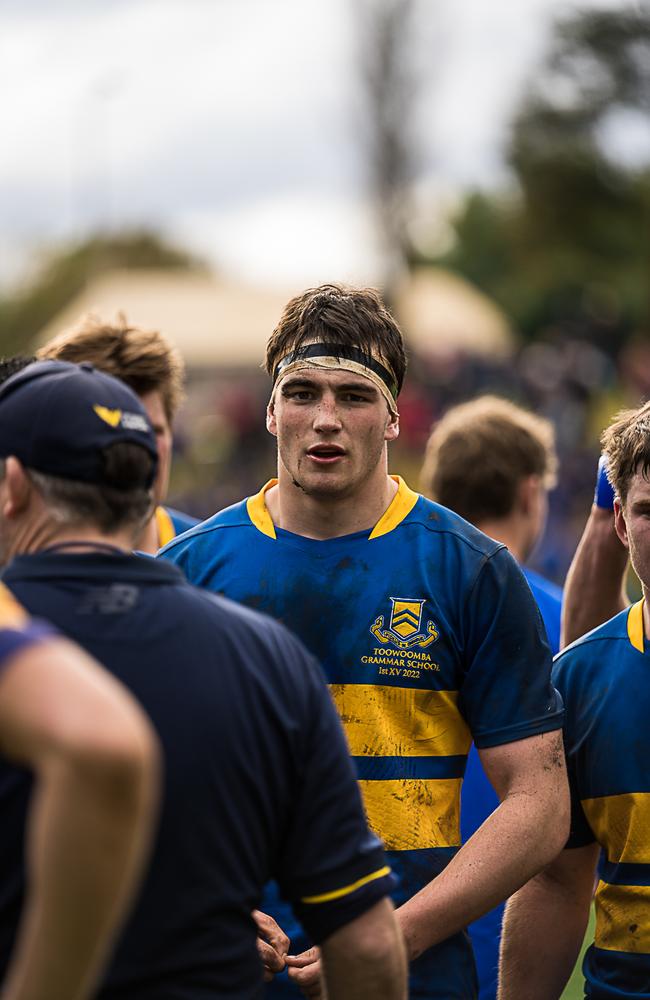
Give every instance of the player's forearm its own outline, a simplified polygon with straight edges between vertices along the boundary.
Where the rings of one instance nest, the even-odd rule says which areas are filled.
[[[329,1000],[366,1000],[370,997],[377,1000],[404,1000],[407,996],[407,970],[406,957],[401,933],[391,904],[386,900],[382,900],[360,917],[331,936],[321,946],[325,990],[322,995]]]
[[[515,894],[507,905],[502,932],[498,999],[503,1000],[555,1000],[560,997],[574,967],[584,937],[589,911],[589,897],[577,898],[571,887],[566,887],[542,873],[532,879]]]
[[[63,754],[43,767],[30,812],[28,838],[28,896],[14,956],[1,995],[3,1000],[80,1000],[89,996],[104,964],[139,878],[149,842],[157,787],[157,759],[153,741],[144,727],[134,745],[123,745],[117,753],[103,751],[101,759],[85,758],[83,754]]]
[[[568,794],[564,782],[559,781],[555,793],[537,794],[519,793],[507,797],[462,848],[442,873],[397,911],[411,961],[429,948],[462,929],[512,894],[557,854],[566,842],[569,820]]]
[[[561,639],[562,648],[615,615],[625,607],[628,602],[625,587],[625,576],[629,554],[615,532],[613,511],[593,506],[588,521],[567,575],[563,597]]]

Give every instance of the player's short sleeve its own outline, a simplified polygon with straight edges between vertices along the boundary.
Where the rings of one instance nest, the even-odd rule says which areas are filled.
[[[296,915],[314,941],[318,944],[340,927],[362,914],[394,888],[395,880],[390,871],[380,842],[368,828],[360,794],[341,724],[319,667],[305,651],[305,668],[309,670],[309,687],[302,724],[304,737],[299,771],[300,777],[295,791],[291,818],[276,878],[283,896],[291,903]]]
[[[521,570],[505,548],[500,548],[485,559],[469,592],[464,611],[464,674],[459,703],[478,748],[488,748],[562,728],[563,719],[562,701],[551,682],[551,654],[540,612]]]

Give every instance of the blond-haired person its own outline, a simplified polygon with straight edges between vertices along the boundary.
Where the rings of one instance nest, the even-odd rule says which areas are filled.
[[[87,362],[124,382],[139,396],[155,432],[159,461],[158,471],[153,488],[155,508],[136,546],[138,550],[152,554],[168,542],[197,523],[196,518],[163,505],[168,490],[172,457],[172,432],[173,422],[183,397],[184,363],[179,353],[161,333],[132,324],[121,313],[112,324],[92,315],[82,318],[77,325],[59,334],[37,352],[38,359],[64,360],[75,363]]]

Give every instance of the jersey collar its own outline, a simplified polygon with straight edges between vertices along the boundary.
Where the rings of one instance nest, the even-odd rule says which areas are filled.
[[[155,517],[157,529],[159,549],[163,547],[175,537],[176,533],[172,519],[166,509],[162,506],[157,506],[155,512]]]
[[[631,644],[637,651],[644,653],[644,625],[643,616],[644,598],[632,605],[628,613],[627,622],[627,627],[628,637]]]
[[[409,514],[419,499],[419,495],[410,489],[400,476],[390,476],[398,484],[398,489],[390,504],[369,535],[369,541],[393,531]],[[265,494],[269,489],[277,484],[278,480],[275,478],[268,481],[257,494],[249,498],[246,502],[247,513],[253,525],[263,534],[273,539],[277,538],[275,527],[267,508],[265,500]]]

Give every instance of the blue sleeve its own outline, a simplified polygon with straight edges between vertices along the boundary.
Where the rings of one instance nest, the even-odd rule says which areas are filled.
[[[563,712],[561,699],[551,683],[551,655],[540,613],[524,577],[515,561],[504,547],[485,559],[469,594],[465,610],[465,675],[460,694],[460,706],[478,748],[488,748],[562,728]]]
[[[319,667],[305,651],[309,681],[307,716],[303,721],[304,730],[303,753],[300,763],[300,778],[293,802],[292,818],[276,878],[282,893],[291,903],[298,918],[314,941],[318,944],[339,928],[364,912],[392,890],[395,881],[386,862],[381,843],[368,828],[360,794],[341,724]]]

